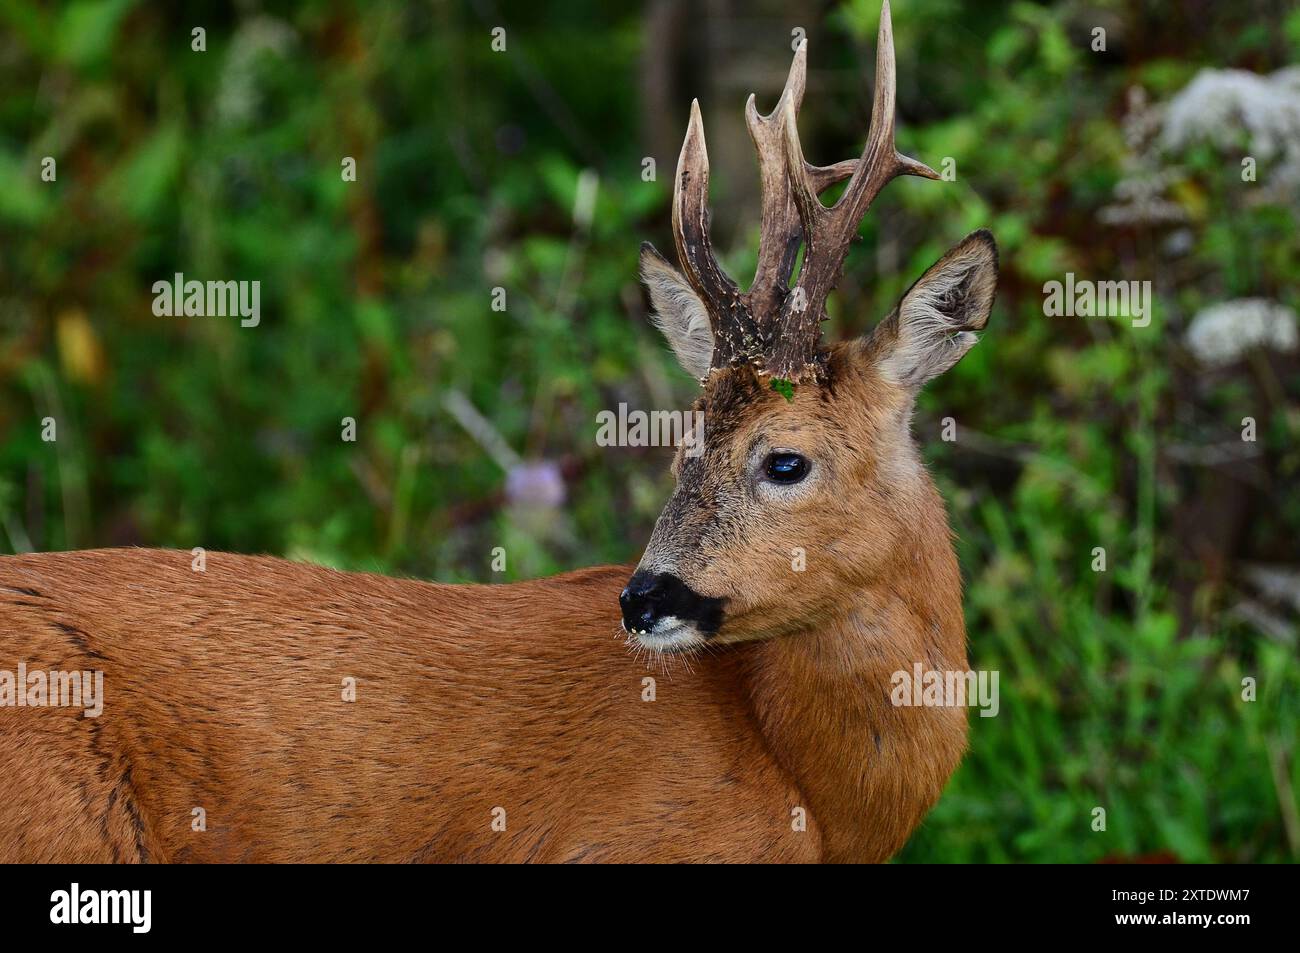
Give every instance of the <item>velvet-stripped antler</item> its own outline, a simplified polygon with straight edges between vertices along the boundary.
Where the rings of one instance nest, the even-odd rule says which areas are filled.
[[[752,93],[747,102],[745,112],[748,129],[757,152],[761,183],[761,221],[758,259],[755,276],[748,293],[750,308],[759,325],[765,343],[770,344],[776,332],[781,307],[789,293],[788,284],[798,253],[803,231],[793,192],[786,153],[785,117],[788,111],[798,112],[805,94],[807,39],[798,44],[784,90],[775,108],[766,117],[758,114]],[[808,167],[816,193],[850,177],[857,165],[856,160],[847,160],[828,167]]]
[[[797,381],[816,374],[816,360],[826,297],[833,287],[861,218],[884,185],[897,175],[910,174],[938,179],[938,175],[923,164],[899,154],[894,147],[895,67],[889,4],[884,0],[878,41],[875,96],[869,134],[862,158],[819,168],[804,161],[795,121],[806,87],[806,40],[800,42],[778,105],[765,117],[757,112],[752,94],[746,106],[746,121],[758,154],[762,193],[760,244],[756,275],[748,291],[743,293],[718,265],[708,236],[708,158],[698,101],[693,102],[687,133],[678,161],[673,200],[674,239],[682,269],[708,312],[714,339],[713,368],[750,362],[770,375]],[[841,199],[829,210],[820,204],[819,193],[846,178],[851,179]],[[805,241],[804,261],[795,290],[787,288],[801,240]]]
[[[804,158],[798,136],[795,111],[785,104],[785,145],[792,190],[806,238],[805,260],[794,292],[787,298],[782,313],[782,332],[767,359],[767,367],[775,376],[796,377],[812,366],[817,351],[826,298],[836,284],[850,244],[872,202],[888,182],[899,175],[914,175],[939,180],[939,175],[923,163],[900,154],[895,147],[896,70],[889,2],[884,0],[877,43],[874,100],[866,146],[841,198],[829,209],[821,204],[819,181]]]

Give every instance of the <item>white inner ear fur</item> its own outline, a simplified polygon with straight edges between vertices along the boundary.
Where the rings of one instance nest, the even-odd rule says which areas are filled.
[[[906,294],[895,313],[885,321],[881,330],[894,335],[880,356],[879,369],[886,378],[901,386],[918,387],[956,364],[978,340],[977,331],[985,328],[993,300],[997,274],[996,249],[987,233],[975,233],[962,241],[926,272]]]
[[[664,335],[684,370],[697,379],[707,376],[711,364],[714,346],[710,323],[704,305],[682,275],[664,260],[651,248],[644,248],[641,257],[641,276],[648,289],[653,309],[650,320]]]

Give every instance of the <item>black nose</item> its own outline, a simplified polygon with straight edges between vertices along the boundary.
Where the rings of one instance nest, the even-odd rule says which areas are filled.
[[[674,574],[637,570],[620,596],[624,627],[630,632],[650,633],[661,619],[671,616],[684,623],[692,623],[705,635],[715,633],[721,624],[724,599],[701,596]]]
[[[624,627],[630,632],[650,632],[665,613],[662,611],[665,601],[666,590],[662,583],[663,576],[642,570],[635,573],[620,596]]]

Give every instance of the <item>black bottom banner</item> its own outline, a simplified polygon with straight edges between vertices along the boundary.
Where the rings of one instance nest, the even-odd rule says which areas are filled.
[[[1293,869],[1282,867],[1084,866],[968,868],[897,866],[816,871],[772,868],[720,871],[680,868],[606,870],[593,882],[583,870],[509,870],[462,867],[271,866],[145,867],[81,866],[0,867],[0,915],[7,939],[37,934],[80,942],[111,937],[118,941],[245,939],[283,931],[301,939],[368,939],[453,923],[494,936],[511,927],[537,937],[573,935],[573,928],[621,921],[627,929],[642,930],[690,906],[692,922],[705,915],[731,931],[758,906],[769,916],[805,930],[816,923],[841,931],[847,914],[866,934],[916,931],[917,942],[949,930],[965,933],[976,923],[996,937],[1081,937],[1130,935],[1181,943],[1198,938],[1221,945],[1275,933],[1294,921],[1294,911],[1283,907],[1294,892]]]

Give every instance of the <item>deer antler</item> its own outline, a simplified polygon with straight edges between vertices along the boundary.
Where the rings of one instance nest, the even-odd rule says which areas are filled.
[[[713,368],[751,362],[767,374],[797,381],[817,374],[817,355],[826,297],[834,286],[861,219],[886,183],[901,174],[940,178],[930,167],[897,153],[894,142],[895,64],[889,3],[884,0],[877,47],[875,95],[868,139],[861,158],[819,168],[804,160],[795,121],[806,87],[806,39],[799,44],[780,100],[768,116],[758,114],[752,94],[746,105],[746,122],[758,155],[761,180],[760,244],[755,279],[744,294],[717,264],[708,235],[707,187],[709,166],[698,100],[692,103],[691,116],[678,164],[673,199],[674,241],[687,279],[706,306],[714,336]],[[851,180],[840,200],[828,210],[817,198],[824,189],[847,178]],[[805,242],[804,262],[795,290],[787,288],[801,240]]]
[[[898,153],[895,146],[895,112],[896,72],[889,2],[884,0],[877,43],[874,102],[866,146],[846,189],[835,205],[828,209],[820,203],[817,173],[804,159],[798,136],[795,109],[786,101],[784,114],[785,148],[793,195],[808,243],[796,290],[786,299],[782,312],[782,332],[765,365],[777,377],[799,378],[814,364],[826,298],[838,279],[849,246],[865,213],[884,186],[896,176],[907,174],[936,179],[940,176],[924,164]]]
[[[746,104],[746,122],[758,155],[761,183],[761,212],[760,241],[756,273],[748,293],[751,307],[768,341],[772,338],[781,306],[789,292],[788,283],[797,255],[803,232],[788,173],[784,131],[786,108],[798,113],[805,92],[807,40],[803,38],[798,45],[782,95],[773,111],[765,117],[758,114],[752,93]],[[808,167],[818,193],[850,176],[858,164],[855,160],[847,160],[830,167]]]
[[[714,352],[712,366],[721,367],[742,361],[759,342],[750,310],[737,285],[722,271],[713,253],[708,231],[709,219],[707,204],[709,165],[703,127],[698,101],[693,99],[687,133],[679,157],[673,195],[673,229],[678,258],[689,282],[705,304],[713,332]]]

